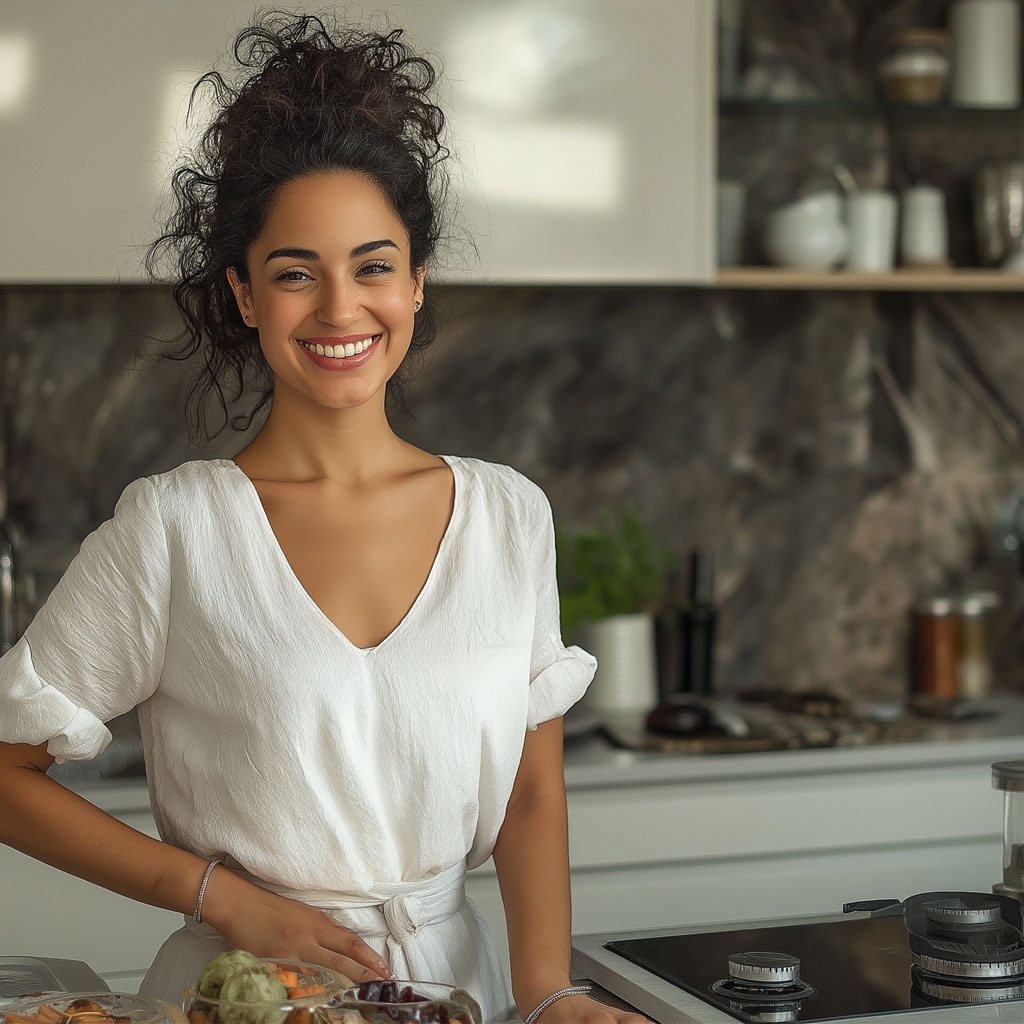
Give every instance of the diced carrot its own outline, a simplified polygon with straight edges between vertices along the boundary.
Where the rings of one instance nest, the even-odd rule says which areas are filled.
[[[296,999],[321,994],[326,991],[325,986],[313,984],[302,986],[296,986],[288,988],[287,991],[289,998]]]
[[[285,1020],[285,1024],[314,1024],[313,1011],[309,1008],[301,1007],[290,1010]]]
[[[297,972],[290,970],[280,970],[276,972],[277,978],[284,984],[286,988],[290,988],[298,986],[298,976]]]
[[[193,1008],[188,1011],[187,1017],[191,1024],[206,1024],[207,1018],[206,1012],[197,1008]]]

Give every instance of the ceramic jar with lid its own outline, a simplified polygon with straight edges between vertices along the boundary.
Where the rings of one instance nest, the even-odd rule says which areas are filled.
[[[902,30],[893,34],[887,39],[885,55],[878,70],[885,98],[893,102],[931,104],[938,103],[945,97],[950,73],[949,34],[941,29],[919,28]]]

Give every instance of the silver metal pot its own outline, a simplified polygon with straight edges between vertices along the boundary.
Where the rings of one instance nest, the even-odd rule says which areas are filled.
[[[1024,160],[984,166],[975,175],[973,186],[974,219],[979,256],[985,265],[996,265],[1024,244]]]

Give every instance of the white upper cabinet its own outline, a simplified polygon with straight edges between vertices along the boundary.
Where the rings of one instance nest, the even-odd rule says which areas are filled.
[[[458,246],[435,271],[435,280],[474,283],[707,283],[713,278],[714,76],[714,0],[410,0],[403,4],[350,6],[351,12],[406,28],[414,45],[443,62],[441,103],[449,117],[457,237],[473,239],[478,255]],[[6,0],[0,7],[0,171],[5,244],[0,251],[0,282],[145,282],[141,259],[166,210],[177,153],[196,133],[184,125],[189,86],[225,54],[230,39],[260,4],[254,0],[175,0],[171,2]],[[290,4],[288,9],[322,9],[322,3]]]

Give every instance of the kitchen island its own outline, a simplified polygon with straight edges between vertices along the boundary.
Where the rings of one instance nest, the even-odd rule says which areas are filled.
[[[720,755],[677,756],[615,750],[595,736],[568,742],[565,753],[575,930],[578,934],[687,926],[835,912],[843,901],[905,895],[931,888],[986,890],[1000,877],[1001,796],[990,787],[991,762],[1024,757],[1024,700],[1007,697],[995,719],[938,725],[932,738],[922,742]],[[178,915],[137,904],[35,862],[8,848],[0,848],[0,894],[9,953],[57,956],[88,961],[114,989],[133,990],[163,938],[181,924]],[[133,778],[78,785],[81,795],[140,830],[155,835],[145,780]],[[471,872],[466,888],[489,922],[505,956],[503,913],[491,863]]]

